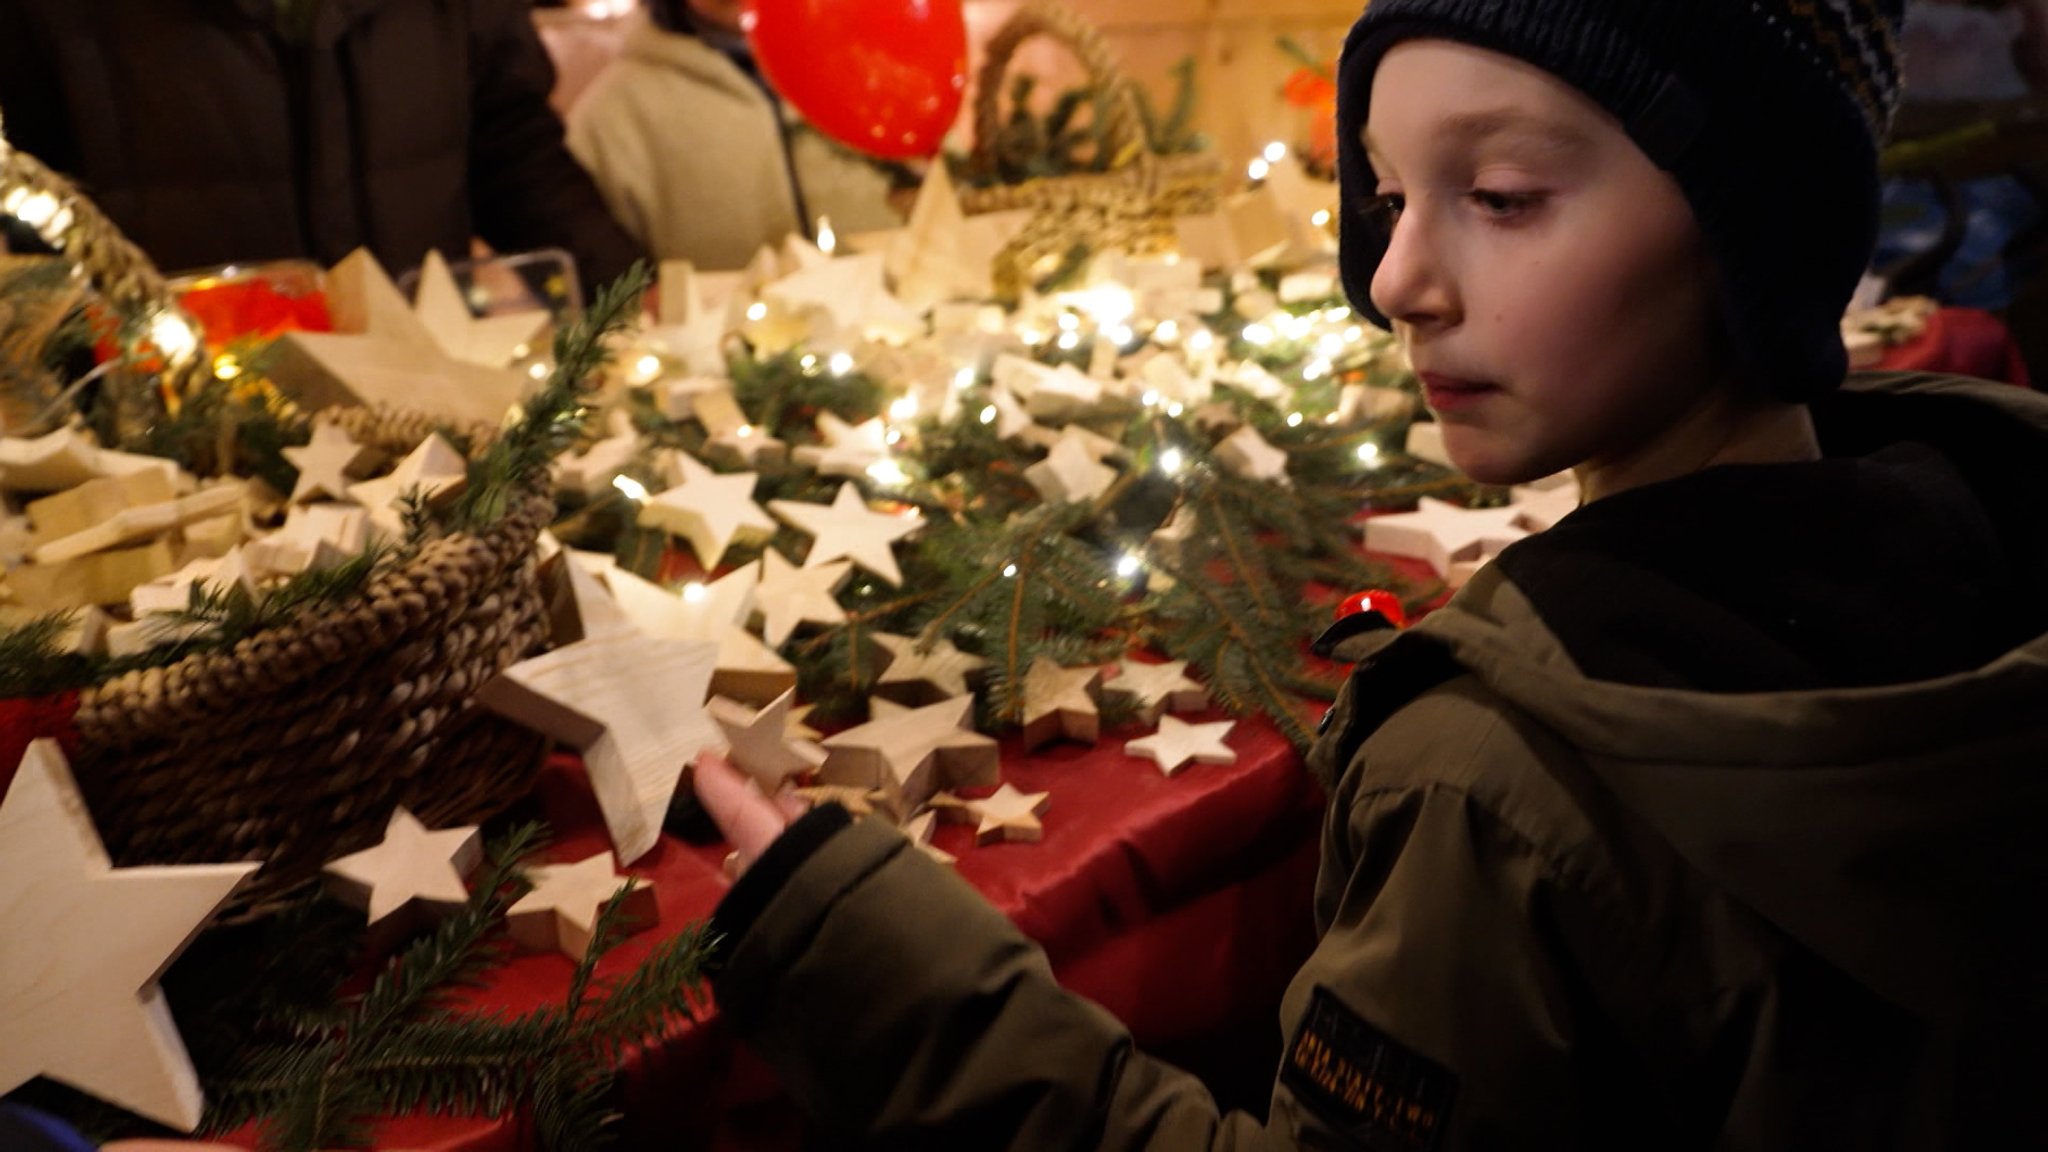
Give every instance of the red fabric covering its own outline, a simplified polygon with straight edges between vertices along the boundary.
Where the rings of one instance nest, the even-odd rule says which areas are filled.
[[[1121,744],[1146,730],[1111,731],[1094,747],[1060,744],[1026,755],[1012,742],[1004,746],[1003,777],[1020,789],[1052,793],[1041,843],[975,846],[967,826],[941,826],[934,842],[959,858],[957,870],[1045,947],[1065,985],[1104,1004],[1131,1025],[1141,1045],[1212,1075],[1233,1102],[1262,1104],[1278,1048],[1277,1004],[1286,983],[1314,945],[1310,902],[1323,797],[1284,738],[1265,722],[1246,720],[1227,739],[1240,758],[1228,766],[1191,765],[1169,780],[1151,762],[1124,755]],[[802,1125],[762,1064],[740,1049],[714,1015],[683,1028],[630,1063],[625,1081],[623,1146],[767,1149],[798,1146]],[[641,960],[658,938],[705,918],[724,892],[723,845],[692,846],[667,836],[629,871],[656,884],[661,925],[622,944],[600,965],[600,977],[622,973]],[[522,1122],[419,1117],[386,1122],[376,1128],[376,1147],[479,1152],[531,1148],[533,1135]],[[554,859],[575,860],[607,849],[603,826],[575,760],[563,756],[544,773],[537,791],[555,833]],[[532,955],[515,959],[465,1000],[500,1013],[516,1013],[563,997],[572,964],[560,955]],[[253,1146],[253,1133],[244,1129],[230,1139]]]
[[[1994,314],[1977,309],[1943,308],[1932,315],[1919,337],[1888,350],[1874,369],[1888,371],[1923,371],[1964,375],[2030,387],[2029,373],[2018,347],[2004,323]]]
[[[78,733],[73,723],[79,700],[78,692],[72,691],[41,697],[0,699],[0,796],[4,796],[30,743],[36,738],[56,738],[68,756],[75,751]]]

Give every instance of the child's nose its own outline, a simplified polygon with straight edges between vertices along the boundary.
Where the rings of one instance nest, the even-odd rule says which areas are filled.
[[[1393,224],[1387,249],[1371,281],[1370,294],[1374,306],[1388,319],[1415,325],[1440,325],[1454,318],[1455,300],[1440,255],[1433,246],[1425,219],[1411,209]]]

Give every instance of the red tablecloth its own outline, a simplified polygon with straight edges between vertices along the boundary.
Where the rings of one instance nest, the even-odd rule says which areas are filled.
[[[1887,350],[1875,369],[1891,371],[1924,371],[1965,375],[2029,386],[2029,374],[2018,347],[2004,323],[1994,314],[1976,309],[1943,308],[1932,315],[1919,337]]]
[[[1020,789],[1052,794],[1041,843],[975,846],[967,826],[941,826],[934,842],[958,857],[957,871],[1045,947],[1063,983],[1105,1005],[1131,1026],[1142,1046],[1209,1076],[1226,1099],[1262,1105],[1278,1048],[1277,1004],[1286,982],[1314,945],[1310,908],[1322,797],[1285,741],[1268,723],[1245,720],[1227,737],[1239,760],[1228,766],[1190,765],[1172,779],[1121,749],[1146,729],[1107,732],[1094,747],[1060,743],[1029,754],[1006,742],[1002,776]],[[695,1026],[685,1026],[630,1064],[625,1079],[625,1147],[756,1149],[795,1146],[802,1125],[762,1065],[739,1048],[714,1016]],[[601,963],[600,975],[617,974],[638,963],[661,936],[704,918],[726,890],[722,845],[694,846],[665,835],[659,847],[628,870],[655,882],[661,924],[625,942]],[[555,832],[553,858],[575,860],[607,849],[603,826],[573,758],[550,764],[537,793]],[[520,1122],[424,1117],[387,1121],[376,1129],[376,1147],[514,1151],[532,1145]],[[560,955],[518,957],[467,998],[481,1007],[514,1014],[563,997],[572,964]]]

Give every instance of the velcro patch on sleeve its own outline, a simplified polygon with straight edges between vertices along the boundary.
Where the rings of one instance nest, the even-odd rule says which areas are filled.
[[[1368,1152],[1427,1152],[1435,1147],[1448,1119],[1456,1088],[1456,1076],[1443,1066],[1397,1043],[1358,1015],[1324,987],[1315,987],[1308,1009],[1282,1060],[1281,1080],[1304,1106],[1331,1128]]]

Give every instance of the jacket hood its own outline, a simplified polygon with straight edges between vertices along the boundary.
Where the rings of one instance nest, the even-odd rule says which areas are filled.
[[[1881,996],[1924,1015],[1949,1018],[2043,1006],[2048,949],[2048,635],[2037,591],[2048,583],[2048,398],[2008,386],[1922,376],[1863,378],[1813,407],[1827,459],[1812,464],[1725,467],[1610,497],[1509,548],[1440,610],[1404,633],[1362,637],[1339,654],[1386,665],[1449,658],[1576,748],[1615,794],[1724,889]]]
[[[621,51],[623,58],[682,73],[702,84],[751,102],[765,101],[762,87],[731,56],[700,36],[662,29],[654,24],[643,10],[630,13]]]

